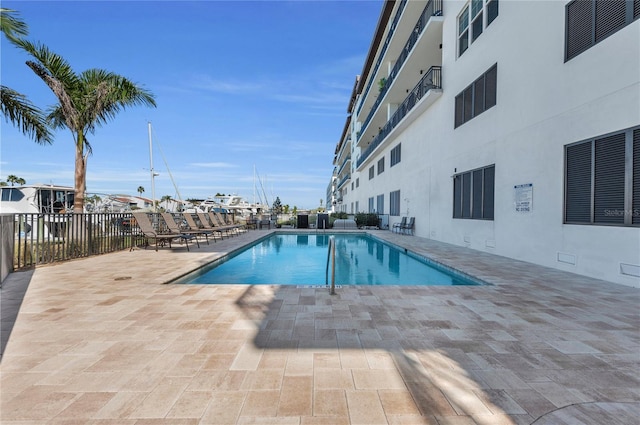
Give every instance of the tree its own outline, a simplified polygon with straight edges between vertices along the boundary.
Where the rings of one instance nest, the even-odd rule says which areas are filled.
[[[10,182],[12,187],[15,184],[22,185],[26,184],[26,181],[22,178],[18,177],[14,175],[9,175],[6,180],[9,184]]]
[[[276,198],[272,206],[272,209],[275,214],[281,214],[283,209],[279,197],[276,197]]]
[[[4,85],[0,85],[0,110],[6,121],[11,123],[15,126],[19,127],[23,134],[33,138],[36,143],[43,144],[48,144],[52,143],[52,134],[48,126],[43,112],[29,101],[26,96]],[[0,8],[0,31],[6,36],[8,40],[16,44],[20,39],[28,34],[27,25],[21,20],[16,17],[17,12],[13,10],[5,8]]]
[[[86,170],[88,157],[93,151],[86,135],[95,133],[96,127],[105,124],[119,112],[131,106],[141,105],[156,106],[153,94],[122,76],[102,69],[90,69],[77,74],[65,59],[49,50],[45,45],[32,43],[26,40],[19,40],[15,42],[31,55],[35,60],[28,60],[26,64],[53,92],[59,103],[53,107],[47,118],[54,128],[68,128],[73,136],[75,147],[75,170],[74,181],[75,185],[74,212],[82,212],[86,188]]]
[[[167,210],[169,206],[169,201],[173,200],[171,199],[173,198],[169,195],[164,195],[163,197],[162,195],[160,202],[163,203],[164,203],[164,209]]]
[[[139,186],[137,189],[137,193],[138,192],[140,196],[145,192],[145,190],[143,186]]]

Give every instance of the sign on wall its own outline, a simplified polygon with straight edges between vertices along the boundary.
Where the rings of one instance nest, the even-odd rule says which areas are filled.
[[[515,204],[515,208],[516,212],[532,212],[533,190],[533,184],[529,183],[530,184],[523,184],[514,186]]]

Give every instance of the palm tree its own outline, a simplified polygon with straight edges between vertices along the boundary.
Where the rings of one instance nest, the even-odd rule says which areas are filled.
[[[138,192],[140,196],[145,192],[145,190],[143,186],[139,186],[137,189],[137,193]]]
[[[22,133],[31,137],[39,144],[48,144],[52,143],[52,134],[47,124],[43,113],[22,94],[4,85],[0,85],[0,112],[4,115],[5,119],[21,129]],[[0,8],[0,31],[6,36],[8,40],[15,43],[21,38],[28,34],[27,25],[15,16],[17,12],[13,10],[5,8]]]
[[[77,74],[65,59],[49,50],[46,46],[22,40],[16,42],[36,60],[25,62],[45,83],[52,91],[60,103],[54,106],[48,117],[54,128],[68,128],[73,135],[75,146],[75,187],[74,212],[82,212],[86,187],[86,169],[88,156],[93,152],[87,136],[89,134],[94,134],[97,127],[105,124],[119,112],[127,107],[139,105],[156,106],[153,94],[122,76],[111,72],[99,69],[90,69]]]
[[[22,185],[26,184],[26,181],[22,178],[18,177],[14,175],[9,175],[6,180],[9,184],[10,182],[12,187],[15,184]]]
[[[169,206],[169,201],[173,200],[171,199],[173,198],[169,195],[164,195],[163,197],[162,195],[160,202],[165,204],[164,205],[165,210],[167,210]]]

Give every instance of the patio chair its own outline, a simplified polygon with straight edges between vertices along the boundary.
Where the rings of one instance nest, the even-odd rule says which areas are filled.
[[[415,217],[410,217],[406,224],[402,226],[401,230],[403,234],[408,234],[413,235],[414,231],[415,221]]]
[[[155,250],[158,251],[158,245],[167,242],[171,249],[171,241],[174,239],[184,240],[188,251],[189,251],[188,240],[191,239],[191,236],[178,232],[179,233],[163,233],[156,230],[146,212],[131,212],[140,230],[147,241],[145,245],[145,250],[148,245],[148,239],[150,238],[154,239],[155,246]],[[132,244],[131,251],[133,248]]]
[[[179,233],[183,234],[188,235],[195,239],[195,240],[199,249],[199,242],[197,236],[201,234],[199,231],[195,231],[191,230],[183,229],[178,225],[174,218],[172,214],[167,212],[162,212],[160,214],[166,225],[169,230],[173,233]]]
[[[400,232],[402,229],[407,223],[407,217],[402,217],[401,222],[397,223],[394,223],[392,227],[392,232],[395,233],[400,233]]]
[[[236,234],[239,234],[240,229],[244,228],[244,225],[226,221],[225,217],[227,217],[218,212],[213,211],[214,214],[218,219],[221,225],[227,226],[231,226],[232,229],[236,231]]]
[[[234,235],[233,230],[235,230],[235,226],[231,225],[226,225],[220,218],[217,214],[220,214],[209,210],[208,215],[215,228],[225,232],[228,236],[232,236]]]
[[[201,212],[197,212],[197,215],[204,229],[211,230],[209,231],[214,232],[220,235],[221,239],[223,239],[223,232],[227,232],[223,229],[221,229],[211,222],[207,214]]]
[[[199,226],[194,219],[191,213],[184,212],[183,215],[184,220],[185,220],[190,231],[199,232],[196,234],[204,235],[208,245],[208,235],[212,235],[214,242],[217,242],[213,231]]]

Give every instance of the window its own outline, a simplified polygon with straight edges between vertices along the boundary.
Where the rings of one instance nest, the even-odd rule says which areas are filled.
[[[391,151],[390,156],[390,166],[392,167],[397,164],[401,161],[401,144],[396,145]]]
[[[461,56],[468,48],[498,16],[498,0],[471,0],[471,2],[466,6],[458,17],[458,56]]]
[[[355,204],[355,213],[358,213],[359,211],[359,201],[356,201]]]
[[[369,169],[369,180],[373,179],[375,175],[375,166],[371,166]]]
[[[384,214],[384,194],[381,194],[377,196],[376,205],[376,209],[378,214]]]
[[[379,175],[384,172],[385,162],[383,156],[378,162],[378,175]]]
[[[400,190],[390,192],[390,197],[389,214],[392,216],[400,216]]]
[[[565,42],[565,61],[570,60],[612,34],[618,31],[640,17],[640,1],[616,0],[574,0],[566,5]]]
[[[359,178],[357,178],[356,181],[356,188],[359,187]]]
[[[20,189],[10,188],[5,188],[7,187],[0,189],[1,191],[1,200],[4,201],[19,201],[23,199],[24,195],[24,194]]]
[[[374,197],[370,197],[369,199],[368,197],[368,211],[369,213],[373,213],[375,212],[374,205]]]
[[[565,146],[565,210],[564,223],[569,224],[593,224],[627,226],[631,225],[640,226],[640,127],[631,129]]]
[[[495,165],[489,166],[458,174],[454,176],[453,185],[453,218],[494,220]]]
[[[455,97],[455,108],[454,127],[456,128],[482,113],[488,109],[496,105],[497,97],[497,63]]]
[[[351,185],[351,189],[353,192],[354,188],[354,182],[352,182]]]

